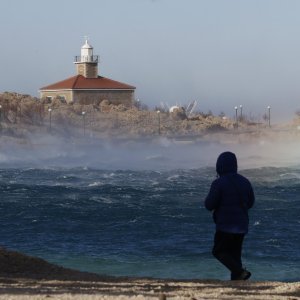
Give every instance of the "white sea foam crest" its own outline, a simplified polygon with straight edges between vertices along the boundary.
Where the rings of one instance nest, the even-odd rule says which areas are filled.
[[[179,174],[175,174],[175,175],[170,176],[166,179],[169,181],[173,181],[177,180],[180,176]]]
[[[88,184],[88,187],[93,187],[100,186],[104,185],[104,183],[100,181],[98,181]]]
[[[292,178],[300,179],[300,173],[296,173],[292,172],[293,173],[286,173],[280,174],[280,177],[283,177],[287,179],[294,179]]]

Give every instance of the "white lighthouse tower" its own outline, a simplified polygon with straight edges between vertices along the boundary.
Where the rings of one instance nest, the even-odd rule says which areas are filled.
[[[85,39],[85,43],[81,48],[81,55],[79,56],[75,56],[74,64],[75,63],[76,64],[77,72],[78,75],[81,75],[87,78],[97,78],[98,76],[98,64],[99,56],[97,55],[93,55],[93,48],[89,43],[87,38]]]

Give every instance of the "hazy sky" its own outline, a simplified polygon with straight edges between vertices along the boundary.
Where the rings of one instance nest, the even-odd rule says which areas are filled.
[[[300,109],[300,0],[89,0],[82,1],[74,0],[1,0],[0,5],[1,16],[0,21],[1,46],[0,51],[0,91],[14,91],[38,96],[38,88],[75,75],[74,56],[80,54],[80,47],[84,44],[84,35],[89,35],[91,44],[94,48],[94,54],[100,54],[100,75],[136,86],[136,97],[151,107],[163,101],[170,105],[185,104],[194,99],[198,100],[198,109],[206,112],[211,109],[216,115],[223,111],[230,116],[234,115],[234,105],[243,105],[245,114],[262,115],[270,104],[274,118],[279,119],[293,118],[295,110]]]

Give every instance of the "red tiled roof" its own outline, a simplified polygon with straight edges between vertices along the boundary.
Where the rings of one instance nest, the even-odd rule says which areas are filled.
[[[55,83],[41,88],[40,90],[48,90],[71,89],[135,89],[135,87],[127,84],[116,81],[100,76],[96,78],[85,78],[85,77],[81,75],[77,75]]]

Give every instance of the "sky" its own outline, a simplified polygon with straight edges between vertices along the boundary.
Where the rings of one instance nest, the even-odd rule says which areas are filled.
[[[11,91],[38,96],[39,88],[75,75],[74,55],[80,55],[80,49],[84,42],[84,36],[88,35],[90,43],[94,48],[94,54],[100,55],[99,75],[136,86],[135,97],[151,108],[158,106],[163,102],[170,106],[175,105],[185,105],[194,100],[198,102],[197,110],[205,112],[210,110],[216,115],[222,112],[232,118],[235,113],[235,106],[243,105],[243,113],[253,118],[259,118],[267,112],[267,106],[271,106],[271,115],[273,120],[281,121],[292,119],[300,108],[300,0],[294,0],[87,0],[83,1],[73,0],[0,0],[0,35],[1,39],[0,56],[0,92]]]

